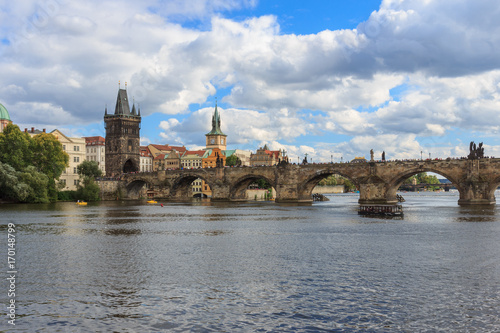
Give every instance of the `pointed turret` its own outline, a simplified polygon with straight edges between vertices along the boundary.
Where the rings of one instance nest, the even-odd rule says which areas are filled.
[[[217,106],[217,102],[216,104],[214,113],[212,117],[212,130],[206,135],[225,135],[221,130],[221,122]]]
[[[136,111],[135,104],[134,102],[133,107],[131,113],[133,116],[136,116]]]
[[[105,106],[105,116],[107,116],[108,115],[107,110],[107,103]]]
[[[130,115],[130,109],[128,101],[127,90],[123,89],[119,89],[115,110],[115,115]]]

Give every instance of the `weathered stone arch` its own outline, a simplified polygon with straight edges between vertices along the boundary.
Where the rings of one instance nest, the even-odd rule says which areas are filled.
[[[389,182],[387,188],[387,198],[395,198],[398,189],[406,179],[420,173],[429,172],[435,173],[445,177],[447,179],[456,187],[460,194],[464,191],[460,184],[459,180],[449,174],[446,170],[444,171],[438,168],[434,168],[425,166],[425,167],[412,168],[398,174],[393,177]]]
[[[170,195],[171,198],[180,199],[189,199],[193,198],[192,189],[191,183],[197,179],[202,179],[213,191],[212,181],[202,175],[190,173],[188,174],[182,175],[176,178],[171,182]]]
[[[488,195],[496,201],[495,195],[495,191],[497,190],[500,185],[500,176],[498,176],[491,181],[487,191],[488,191]]]
[[[230,191],[230,200],[237,201],[242,201],[247,200],[246,191],[249,185],[256,180],[263,179],[269,183],[276,190],[276,184],[275,180],[272,180],[267,176],[255,173],[257,174],[248,174],[241,177],[234,181],[231,186]]]
[[[134,179],[134,180],[128,183],[125,187],[127,193],[127,197],[130,198],[134,199],[138,199],[142,197],[146,197],[146,191],[145,186],[147,187],[146,188],[151,185],[147,180],[143,179]]]
[[[349,174],[337,169],[325,169],[317,171],[314,175],[312,175],[309,177],[299,185],[298,191],[299,191],[298,195],[300,201],[312,201],[312,192],[315,186],[322,180],[331,175],[339,175],[343,177],[348,179],[357,185],[358,184],[357,179],[353,177]]]

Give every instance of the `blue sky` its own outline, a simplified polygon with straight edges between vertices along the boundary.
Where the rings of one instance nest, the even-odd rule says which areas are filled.
[[[388,159],[418,158],[422,156],[457,157],[468,155],[469,141],[485,142],[485,155],[500,156],[500,69],[500,23],[500,4],[496,1],[455,0],[315,1],[202,0],[90,1],[78,3],[63,0],[11,2],[0,0],[0,103],[7,107],[14,122],[20,126],[63,130],[73,136],[104,135],[103,120],[104,106],[113,111],[120,80],[123,88],[126,83],[130,98],[140,105],[143,117],[141,135],[143,144],[154,143],[185,145],[192,150],[203,147],[206,133],[210,130],[210,119],[217,98],[222,120],[222,130],[228,134],[228,147],[254,151],[265,144],[274,149],[286,149],[293,159],[307,154],[315,161],[345,160],[368,155],[372,148],[377,158],[384,150]]]

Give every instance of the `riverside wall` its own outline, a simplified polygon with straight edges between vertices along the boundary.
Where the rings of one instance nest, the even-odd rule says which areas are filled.
[[[316,193],[321,194],[344,193],[344,185],[336,185],[334,186],[328,185],[324,186],[317,186],[313,189],[312,193],[314,194]]]

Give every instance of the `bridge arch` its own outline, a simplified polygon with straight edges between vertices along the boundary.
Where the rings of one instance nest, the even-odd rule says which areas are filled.
[[[435,173],[445,177],[447,179],[456,187],[461,197],[464,190],[461,186],[460,182],[448,173],[438,168],[426,167],[419,167],[417,168],[412,168],[398,174],[390,180],[387,186],[387,190],[386,197],[388,201],[395,200],[396,198],[396,194],[398,189],[403,183],[408,178],[420,173],[429,172]]]
[[[246,190],[248,189],[249,185],[258,180],[263,179],[267,182],[276,190],[276,181],[271,179],[267,176],[258,174],[247,174],[235,180],[232,184],[229,195],[229,199],[235,201],[243,201],[247,200],[247,195]]]
[[[500,176],[499,176],[495,178],[494,179],[494,180],[490,182],[490,184],[487,190],[487,193],[488,197],[493,199],[494,201],[495,199],[495,192],[498,188],[500,185]]]
[[[186,174],[180,176],[173,180],[170,190],[170,197],[177,199],[189,199],[194,197],[192,190],[192,183],[197,179],[201,179],[214,191],[211,180],[198,174]]]
[[[151,186],[151,185],[147,180],[139,178],[140,179],[135,179],[128,183],[125,187],[127,193],[127,197],[135,199],[138,199],[142,197],[147,197],[147,188]]]
[[[359,185],[357,179],[346,173],[340,170],[334,169],[325,169],[318,171],[313,175],[306,179],[299,187],[298,191],[299,191],[298,195],[300,201],[311,201],[312,199],[313,190],[318,184],[322,180],[332,175],[339,175],[350,180],[353,184],[357,186]]]

